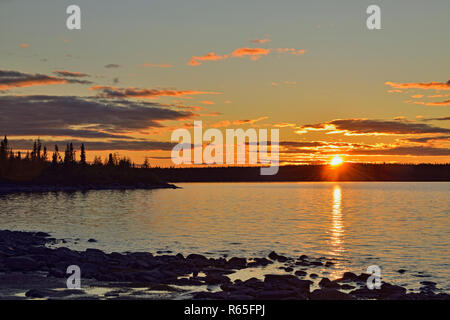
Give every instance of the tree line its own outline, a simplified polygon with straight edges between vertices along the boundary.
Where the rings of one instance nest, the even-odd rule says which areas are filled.
[[[128,185],[136,185],[140,184],[149,185],[164,183],[151,171],[148,159],[141,165],[137,165],[128,158],[112,152],[104,159],[96,155],[91,163],[87,161],[87,151],[83,142],[77,151],[72,143],[66,144],[65,149],[61,151],[56,144],[53,151],[49,151],[47,146],[43,145],[40,139],[34,140],[32,149],[27,151],[17,151],[13,150],[6,135],[0,142],[0,183],[22,183],[68,185]]]
[[[80,155],[78,162],[76,156],[77,151],[75,149],[73,143],[68,143],[63,153],[60,152],[58,145],[54,144],[54,150],[49,158],[47,146],[41,144],[40,138],[34,141],[32,150],[24,152],[20,151],[14,151],[10,146],[7,136],[4,136],[0,143],[0,164],[4,165],[9,162],[33,162],[50,163],[55,166],[60,165],[88,165],[85,145],[82,143],[79,151]],[[135,163],[131,161],[129,157],[122,157],[116,153],[111,153],[104,160],[99,156],[95,156],[92,165],[99,166],[109,166],[132,167],[136,167]],[[147,158],[143,166],[149,167]]]

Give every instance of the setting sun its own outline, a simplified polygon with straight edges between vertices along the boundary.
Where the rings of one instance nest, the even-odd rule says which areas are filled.
[[[345,161],[341,158],[343,157],[338,156],[334,156],[331,161],[330,163],[332,166],[336,166],[340,165]]]

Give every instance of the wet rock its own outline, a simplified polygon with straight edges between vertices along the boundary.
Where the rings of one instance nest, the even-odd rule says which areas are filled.
[[[176,257],[181,260],[184,260],[184,256],[180,253],[179,253],[175,255],[177,256]]]
[[[345,272],[342,277],[342,278],[335,280],[337,282],[341,282],[356,281],[358,280],[358,276],[354,273],[350,272]]]
[[[306,255],[301,255],[299,258],[299,260],[303,260],[303,261],[308,259],[308,256]]]
[[[356,280],[360,282],[365,282],[363,283],[367,282],[368,278],[372,275],[365,273],[361,273],[357,278]]]
[[[55,292],[54,290],[44,289],[31,289],[25,293],[25,296],[31,298],[43,298],[51,296],[55,294]]]
[[[151,286],[148,290],[149,291],[159,291],[176,292],[182,292],[186,291],[169,285],[162,284],[158,284],[158,285]]]
[[[206,257],[198,254],[191,254],[186,257],[186,262],[193,265],[200,267],[202,267],[210,265],[210,263]]]
[[[18,271],[32,271],[39,270],[40,264],[40,263],[28,256],[20,256],[14,257],[15,256],[6,258],[4,263],[7,268],[11,270]]]
[[[273,251],[267,256],[271,259],[275,261],[281,262],[282,263],[287,261],[288,259],[287,257],[280,255],[279,255],[274,251]]]
[[[319,286],[322,288],[332,288],[336,289],[342,287],[336,282],[331,281],[327,278],[322,278],[320,282],[319,281]]]
[[[390,296],[396,296],[396,297],[407,294],[406,293],[406,289],[400,286],[394,285],[387,283],[383,283],[380,290],[381,292],[381,298],[387,298]]]
[[[270,264],[273,264],[273,262],[265,258],[254,258],[254,261],[248,263],[247,266],[248,267],[253,267],[266,266]]]
[[[407,271],[404,269],[400,269],[396,271],[399,272],[397,273],[403,274]]]
[[[48,277],[52,277],[61,278],[67,277],[66,273],[61,270],[57,268],[51,268],[48,272]]]
[[[323,266],[323,263],[319,261],[314,261],[309,263],[311,264],[309,265],[318,266]]]
[[[293,268],[291,267],[286,267],[283,269],[287,272],[292,272],[293,270]]]
[[[335,264],[331,261],[327,261],[325,264],[325,267],[329,267]]]
[[[247,260],[244,258],[232,257],[228,262],[228,266],[233,269],[242,269],[246,267],[247,265]]]
[[[308,276],[312,279],[314,279],[318,278],[318,275],[314,273],[313,273]]]
[[[228,277],[223,275],[217,274],[207,274],[206,278],[205,276],[204,278],[204,282],[209,285],[216,285],[226,283],[230,283],[231,281]]]
[[[296,271],[295,270],[295,275],[298,276],[306,276],[307,274],[307,272],[300,270]]]
[[[194,278],[182,278],[178,279],[171,281],[171,284],[183,286],[199,286],[204,285],[204,283],[198,279]]]
[[[355,286],[347,284],[344,284],[339,287],[343,290],[351,290],[355,289]]]
[[[304,260],[299,260],[301,261],[297,261],[296,260],[295,265],[300,266],[309,266],[310,264],[309,262]]]
[[[309,293],[310,287],[312,282],[308,280],[299,280],[296,276],[292,275],[280,275],[270,274],[265,276],[264,283],[268,286],[277,289],[296,288],[295,289],[305,293]]]
[[[317,289],[313,291],[310,295],[310,299],[313,300],[353,300],[355,299],[352,295],[341,292],[335,289],[329,288],[326,288],[322,289]]]
[[[380,289],[375,288],[371,290],[370,288],[364,287],[351,291],[350,294],[354,295],[360,298],[371,299],[395,300],[399,300],[404,298],[406,294],[406,290],[405,288],[387,283],[383,283]]]

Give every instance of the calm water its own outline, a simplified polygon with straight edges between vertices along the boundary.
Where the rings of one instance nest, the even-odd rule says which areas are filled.
[[[437,282],[440,287],[450,292],[450,232],[449,205],[450,183],[351,182],[344,183],[191,183],[179,184],[183,189],[173,190],[97,191],[69,193],[16,194],[0,195],[0,218],[2,229],[47,231],[56,237],[68,239],[67,246],[77,249],[95,247],[108,251],[145,251],[170,250],[174,252],[253,257],[266,255],[272,250],[292,256],[305,254],[317,257],[323,256],[336,259],[336,265],[325,274],[335,279],[345,271],[364,272],[368,265],[376,264],[381,267],[383,279],[416,288],[420,281],[429,280]],[[98,243],[87,243],[88,238],[96,238]],[[397,269],[406,269],[407,273],[400,275]]]

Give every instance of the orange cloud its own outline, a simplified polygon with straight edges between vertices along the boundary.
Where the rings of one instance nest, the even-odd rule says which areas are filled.
[[[294,55],[301,55],[307,52],[305,51],[307,50],[299,50],[292,48],[277,48],[277,52],[280,53],[288,53]]]
[[[449,80],[445,83],[438,82],[420,83],[401,83],[391,82],[389,81],[384,83],[387,85],[393,88],[400,89],[411,89],[409,88],[417,89],[421,89],[428,90],[426,89],[443,90],[450,90],[450,80]]]
[[[145,63],[141,65],[142,67],[153,68],[170,68],[173,66],[170,64],[153,64]]]
[[[264,117],[261,117],[254,119],[241,120],[237,120],[233,121],[233,124],[238,125],[249,124],[253,124],[259,121],[264,120],[268,118],[267,116],[262,116]]]
[[[209,52],[209,53],[202,56],[193,56],[188,64],[192,66],[196,66],[201,64],[202,63],[198,61],[216,61],[221,60],[226,58],[228,56],[222,56],[218,55],[213,52]]]
[[[218,55],[213,52],[211,52],[203,56],[192,56],[187,65],[196,66],[201,65],[203,61],[216,61],[225,59],[230,58],[235,58],[250,57],[251,60],[257,60],[264,56],[268,55],[273,49],[259,48],[254,48],[244,47],[234,50],[232,53],[223,55]],[[297,50],[293,48],[278,48],[276,52],[283,53],[287,53],[295,55],[299,55],[304,54],[307,50]],[[262,42],[253,42],[256,43],[263,43],[269,41],[268,39],[252,40],[255,41],[264,41]]]
[[[20,48],[25,48],[29,47],[29,44],[25,43],[22,43],[20,46]]]
[[[211,124],[210,127],[216,128],[223,127],[227,127],[231,125],[231,122],[227,120],[226,120],[213,124]]]
[[[270,50],[271,49],[259,48],[249,48],[243,47],[245,48],[239,48],[233,51],[231,55],[233,57],[240,57],[249,56],[253,59],[259,59],[261,56],[269,54]]]
[[[42,74],[28,74],[16,71],[0,70],[0,90],[8,90],[12,88],[28,87],[35,86],[43,85],[62,84],[69,82],[68,80],[55,77],[49,76]]]
[[[301,134],[310,131],[326,131],[330,134],[335,133],[343,133],[346,135],[401,135],[424,134],[450,134],[450,129],[431,126],[426,124],[401,121],[375,120],[367,119],[337,119],[328,122],[302,126],[297,128],[296,133]]]
[[[208,105],[212,105],[216,104],[212,101],[205,100],[200,102],[203,104]]]
[[[197,91],[193,90],[178,90],[156,89],[143,89],[131,87],[127,88],[120,88],[109,86],[94,86],[89,89],[92,90],[101,91],[100,96],[106,98],[148,98],[146,99],[157,98],[163,96],[167,96],[178,97],[188,95],[211,94],[220,94],[217,92]]]
[[[428,106],[450,106],[450,100],[445,100],[447,101],[437,102],[429,102],[425,104]]]
[[[405,101],[405,103],[409,103],[421,105],[432,106],[446,106],[450,105],[450,100],[448,100],[440,102],[432,102],[418,101],[414,101],[408,100],[410,101]]]
[[[267,42],[269,42],[272,40],[268,39],[264,38],[266,39],[255,39],[250,41],[251,43],[258,44],[263,44]]]
[[[72,72],[65,70],[56,70],[54,73],[61,76],[72,77],[88,77],[89,75],[84,73],[78,72]]]

